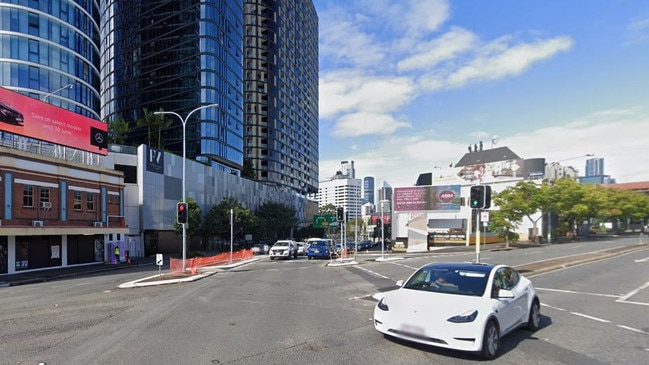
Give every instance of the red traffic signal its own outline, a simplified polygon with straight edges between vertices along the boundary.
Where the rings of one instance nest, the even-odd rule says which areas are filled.
[[[188,207],[187,203],[183,202],[179,202],[178,204],[177,202],[177,223],[180,224],[184,224],[188,223]]]

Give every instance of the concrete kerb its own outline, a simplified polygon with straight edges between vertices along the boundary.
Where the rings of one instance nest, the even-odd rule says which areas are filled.
[[[202,267],[198,269],[199,273],[185,278],[162,279],[162,275],[154,275],[144,278],[124,283],[119,285],[118,288],[122,289],[162,285],[196,281],[220,272],[247,264],[259,260],[259,257],[246,260],[240,261],[224,265]],[[161,280],[150,281],[157,277],[161,277]]]

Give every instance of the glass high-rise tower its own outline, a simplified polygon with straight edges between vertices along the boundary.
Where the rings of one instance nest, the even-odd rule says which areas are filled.
[[[146,143],[182,155],[183,137],[181,119],[165,115],[172,125],[144,123],[146,110],[150,113],[161,111],[174,112],[185,118],[196,108],[210,104],[219,104],[218,108],[203,109],[193,114],[186,124],[186,153],[188,158],[198,160],[223,170],[237,172],[243,168],[243,15],[242,2],[235,0],[102,0],[101,32],[102,46],[101,64],[102,92],[102,117],[109,121],[120,119],[128,122],[131,127],[126,144]]]
[[[256,181],[276,186],[285,187],[306,194],[318,192],[319,131],[318,126],[318,15],[311,0],[244,0],[244,56],[245,130],[244,151],[245,159],[249,162]]]
[[[90,118],[100,119],[100,40],[99,27],[100,11],[99,0],[65,0],[31,1],[0,1],[0,86],[11,90],[52,104]]]

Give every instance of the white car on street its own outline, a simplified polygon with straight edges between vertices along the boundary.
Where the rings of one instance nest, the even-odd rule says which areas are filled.
[[[478,353],[488,360],[497,357],[500,346],[500,338],[520,327],[526,327],[530,330],[537,330],[540,325],[540,301],[532,283],[513,268],[503,265],[495,265],[476,263],[430,263],[420,268],[411,275],[405,283],[397,282],[398,289],[388,292],[374,295],[381,297],[374,310],[374,328],[386,336],[428,345]]]
[[[270,259],[272,260],[276,258],[284,258],[286,259],[297,258],[298,253],[297,252],[297,246],[295,242],[291,240],[279,240],[270,248],[269,253]]]

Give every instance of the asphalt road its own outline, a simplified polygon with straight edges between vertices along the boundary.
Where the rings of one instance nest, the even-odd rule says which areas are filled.
[[[432,261],[465,261],[475,259],[475,252],[460,250],[456,252],[435,252],[401,255],[399,260],[375,261],[379,254],[357,255],[357,265],[327,266],[328,260],[262,260],[193,282],[131,289],[115,289],[122,283],[157,273],[157,267],[129,269],[34,284],[0,288],[0,364],[287,364],[473,364],[482,360],[473,355],[387,340],[372,328],[371,318],[374,305],[372,294],[393,288],[396,280],[403,279],[424,263]],[[501,262],[524,269],[544,261],[543,267],[554,266],[552,271],[537,269],[527,272],[540,291],[542,302],[542,328],[534,333],[519,331],[505,338],[501,357],[491,362],[497,364],[643,364],[649,356],[649,248],[638,245],[638,237],[618,240],[529,247],[525,249],[483,251],[479,258],[484,262]],[[566,262],[596,252],[600,253],[599,260],[572,265]],[[630,251],[614,255],[604,252],[619,247],[632,247]]]

